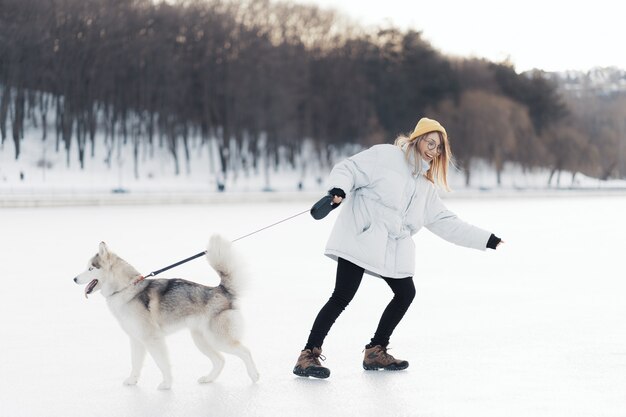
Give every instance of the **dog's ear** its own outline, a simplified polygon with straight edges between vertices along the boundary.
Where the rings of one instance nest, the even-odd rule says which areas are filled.
[[[109,251],[107,246],[105,242],[101,242],[99,246],[99,255],[104,258],[105,257],[108,255]]]

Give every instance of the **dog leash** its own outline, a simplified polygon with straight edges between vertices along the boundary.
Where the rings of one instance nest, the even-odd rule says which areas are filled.
[[[190,261],[205,255],[207,252],[206,250],[201,252],[182,260],[158,270],[154,271],[149,274],[145,276],[140,276],[132,283],[136,284],[142,281],[147,278],[155,276],[163,272]],[[310,208],[301,212],[286,218],[257,230],[237,238],[231,241],[231,243],[238,241],[262,231],[286,221],[301,215],[310,211]]]

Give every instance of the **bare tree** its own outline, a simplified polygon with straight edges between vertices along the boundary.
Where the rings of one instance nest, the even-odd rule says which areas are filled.
[[[560,187],[560,175],[562,171],[567,170],[571,172],[573,181],[575,174],[593,163],[597,162],[598,155],[597,151],[589,142],[581,129],[577,129],[570,124],[563,123],[552,126],[543,133],[543,137],[552,158],[552,163],[550,175],[548,181],[548,186],[551,186],[555,174],[557,174],[556,181],[556,186]]]

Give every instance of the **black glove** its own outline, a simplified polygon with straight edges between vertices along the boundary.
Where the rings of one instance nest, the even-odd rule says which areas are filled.
[[[338,207],[342,203],[334,204],[333,201],[334,196],[338,196],[344,198],[346,196],[344,191],[338,188],[334,188],[329,190],[328,194],[315,203],[312,207],[310,211],[311,216],[315,219],[318,220],[322,219],[328,215],[331,211]]]
[[[498,245],[501,241],[502,240],[493,234],[492,233],[487,243],[486,247],[495,250]]]

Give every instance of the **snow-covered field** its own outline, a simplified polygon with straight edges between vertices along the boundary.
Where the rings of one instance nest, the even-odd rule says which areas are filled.
[[[0,210],[0,271],[2,295],[0,310],[0,417],[88,416],[364,416],[519,417],[626,416],[626,316],[624,258],[626,196],[609,197],[448,199],[446,205],[466,220],[495,232],[507,242],[498,251],[480,252],[453,246],[424,230],[416,236],[419,264],[416,274],[417,298],[391,340],[392,354],[411,361],[408,371],[392,373],[362,371],[362,347],[367,343],[391,294],[382,280],[365,277],[361,289],[329,334],[323,350],[333,375],[327,380],[305,380],[290,373],[317,311],[330,295],[334,280],[334,263],[321,255],[333,218],[317,222],[306,214],[235,243],[250,265],[251,281],[242,303],[247,325],[245,342],[251,349],[261,373],[260,383],[251,383],[240,360],[229,356],[223,374],[215,383],[202,385],[195,380],[208,372],[209,363],[196,349],[184,331],[169,338],[174,377],[173,389],[167,393],[156,390],[161,374],[148,356],[142,378],[135,388],[121,385],[130,370],[129,343],[98,293],[85,300],[83,289],[72,281],[102,240],[145,274],[202,250],[214,231],[235,238],[309,208],[310,202],[36,208],[6,208]],[[214,285],[218,280],[201,258],[162,274]]]

